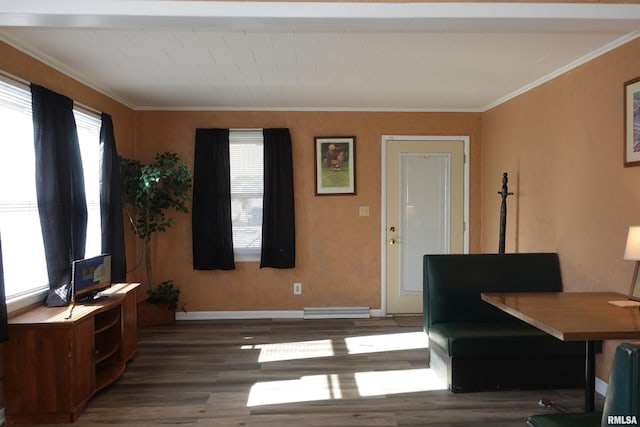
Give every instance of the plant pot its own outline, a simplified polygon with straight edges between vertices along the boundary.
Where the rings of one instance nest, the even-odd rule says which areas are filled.
[[[166,303],[162,304],[153,304],[146,301],[142,301],[137,304],[137,322],[138,326],[165,325],[175,323],[175,310],[170,309]]]

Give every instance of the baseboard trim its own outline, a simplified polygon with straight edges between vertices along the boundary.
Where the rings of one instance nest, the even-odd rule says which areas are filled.
[[[240,320],[263,319],[304,319],[304,310],[288,310],[276,311],[267,310],[263,311],[189,311],[185,313],[180,311],[176,312],[176,321],[202,320]],[[369,310],[370,317],[385,317],[384,311],[378,309]]]
[[[303,319],[338,319],[342,318],[353,319],[366,319],[371,317],[370,311],[369,307],[306,307],[303,311]]]
[[[303,319],[303,310],[292,310],[290,311],[201,311],[176,312],[176,320],[233,320],[266,319],[275,319],[279,318],[286,319]]]

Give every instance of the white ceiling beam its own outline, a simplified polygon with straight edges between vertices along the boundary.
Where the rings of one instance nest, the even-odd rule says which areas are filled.
[[[122,0],[117,1],[57,0],[5,0],[0,2],[0,27],[69,27],[124,28],[214,27],[220,30],[246,29],[262,31],[272,29],[374,31],[372,30],[436,31],[443,30],[458,31],[636,31],[640,30],[640,4],[514,3],[395,3],[277,2]]]

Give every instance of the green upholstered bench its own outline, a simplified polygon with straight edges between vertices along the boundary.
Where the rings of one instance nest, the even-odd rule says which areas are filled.
[[[616,425],[640,425],[640,345],[622,342],[616,349],[610,374],[607,393],[604,405],[603,412],[593,413],[563,414],[543,414],[530,416],[526,424],[530,427],[600,427]]]
[[[584,386],[584,343],[571,343],[563,342],[505,313],[481,300],[481,292],[552,292],[563,291],[558,255],[554,253],[520,253],[514,254],[424,255],[424,327],[429,336],[430,366],[447,385],[451,392],[460,392],[517,389],[573,388]]]

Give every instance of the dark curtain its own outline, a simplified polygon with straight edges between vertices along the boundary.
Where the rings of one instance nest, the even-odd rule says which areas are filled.
[[[295,228],[292,151],[290,134],[288,129],[264,129],[264,184],[262,242],[262,246],[260,267],[287,268],[295,268]]]
[[[194,175],[192,205],[192,226],[193,268],[199,270],[230,270],[235,269],[233,249],[231,210],[230,163],[229,150],[229,129],[196,129],[194,164]]]
[[[126,282],[126,266],[122,196],[120,174],[120,163],[116,148],[112,119],[109,114],[101,113],[101,119],[102,123],[100,133],[100,190],[102,253],[111,254],[111,281],[116,282]]]
[[[85,252],[87,215],[82,164],[75,121],[73,113],[73,100],[37,85],[31,84],[36,168],[36,190],[49,280],[51,289],[71,282],[71,262],[75,259],[83,258]]]
[[[0,342],[8,341],[8,321],[6,304],[5,297],[5,290],[4,281],[3,266],[2,255],[1,236],[0,239]]]

